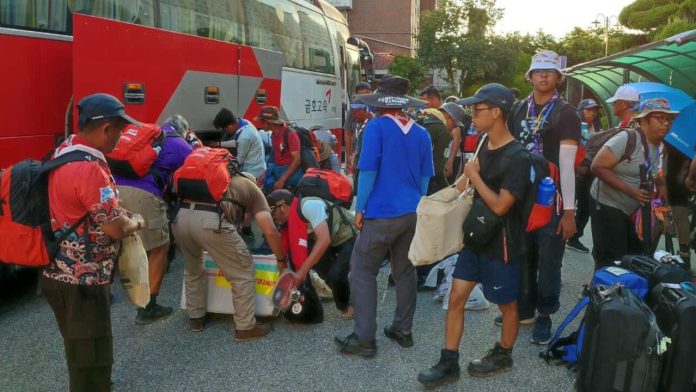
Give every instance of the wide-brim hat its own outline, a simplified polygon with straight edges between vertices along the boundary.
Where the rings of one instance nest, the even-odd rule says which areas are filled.
[[[634,117],[635,119],[639,119],[644,117],[654,112],[658,112],[677,116],[680,112],[678,111],[671,110],[670,106],[669,101],[663,98],[654,98],[641,102],[638,106],[638,113]]]
[[[532,58],[530,67],[525,76],[526,80],[531,80],[531,72],[535,70],[552,69],[558,72],[562,81],[565,77],[563,70],[563,58],[555,52],[548,50],[539,50]]]
[[[397,109],[412,106],[424,105],[428,102],[406,95],[410,86],[409,80],[398,76],[383,76],[380,80],[375,93],[367,94],[361,94],[355,95],[355,101],[372,107],[381,108],[392,108]]]
[[[454,102],[449,102],[442,105],[439,110],[445,112],[452,118],[454,122],[457,127],[462,128],[466,126],[465,123],[467,115],[463,108],[458,104]]]
[[[281,125],[286,122],[280,117],[280,112],[278,108],[274,106],[265,106],[260,110],[259,115],[254,118],[254,121],[257,122],[263,121],[274,124]]]

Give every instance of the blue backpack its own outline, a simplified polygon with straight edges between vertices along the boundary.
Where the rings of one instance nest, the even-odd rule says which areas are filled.
[[[585,327],[584,318],[581,322],[577,330],[565,337],[561,337],[564,331],[568,326],[590,303],[590,297],[585,295],[570,312],[565,319],[559,326],[552,340],[550,341],[546,350],[540,353],[540,357],[548,363],[564,364],[570,367],[576,365],[579,361],[585,334]],[[632,291],[636,296],[642,300],[645,298],[648,292],[648,283],[646,279],[632,272],[622,268],[613,266],[603,268],[595,272],[592,282],[592,286],[604,285],[608,287],[617,284],[623,285]]]

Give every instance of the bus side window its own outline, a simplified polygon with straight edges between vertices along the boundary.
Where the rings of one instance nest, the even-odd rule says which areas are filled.
[[[247,45],[259,47],[265,49],[283,52],[285,67],[304,69],[303,40],[300,26],[301,20],[298,14],[298,6],[288,1],[278,0],[246,0]]]
[[[304,69],[311,71],[335,75],[335,66],[333,50],[329,31],[322,15],[303,11],[299,12],[302,29],[302,36],[304,44]]]
[[[68,0],[50,0],[38,3],[34,0],[0,0],[0,26],[24,29],[38,30],[59,33],[68,33]]]
[[[68,3],[73,12],[87,14],[120,21],[148,26],[154,27],[155,23],[154,0],[132,0],[128,1],[118,0],[69,0]]]

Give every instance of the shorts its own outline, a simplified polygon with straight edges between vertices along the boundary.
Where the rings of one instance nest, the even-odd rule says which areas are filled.
[[[145,221],[145,228],[138,232],[144,246],[147,251],[169,244],[169,224],[166,212],[166,204],[163,199],[149,192],[135,187],[125,186],[117,186],[119,193],[119,202],[120,206],[133,213],[142,215]]]
[[[487,300],[498,305],[504,305],[517,300],[519,295],[521,278],[521,266],[519,258],[514,258],[506,264],[503,261],[491,256],[477,253],[471,250],[465,248],[459,255],[452,278],[468,281],[478,282],[482,284],[484,295]]]

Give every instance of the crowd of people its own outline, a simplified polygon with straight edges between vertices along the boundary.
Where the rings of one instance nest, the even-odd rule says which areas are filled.
[[[49,181],[51,222],[56,235],[69,231],[55,258],[42,272],[41,287],[53,310],[64,341],[71,390],[109,390],[113,358],[109,286],[117,264],[120,240],[138,232],[148,254],[150,302],[136,312],[135,323],[148,324],[169,316],[173,308],[158,304],[157,297],[168,265],[167,251],[174,240],[183,260],[186,307],[191,331],[202,332],[206,323],[206,280],[203,255],[206,250],[230,284],[234,305],[234,339],[241,342],[263,338],[271,331],[270,324],[255,319],[254,261],[245,237],[252,236],[252,220],[262,233],[281,270],[291,269],[303,294],[303,311],[284,313],[290,321],[320,323],[325,315],[309,273],[314,270],[330,287],[341,318],[353,320],[352,332],[334,338],[340,352],[370,357],[377,355],[377,276],[388,259],[397,301],[393,319],[382,333],[404,348],[414,346],[413,327],[418,285],[430,268],[414,267],[408,256],[416,225],[419,200],[452,185],[462,175],[469,180],[455,183],[461,193],[474,189],[474,207],[483,210],[491,220],[486,239],[466,235],[454,269],[442,349],[437,363],[416,376],[428,388],[460,378],[459,348],[464,329],[465,304],[479,283],[487,300],[497,305],[501,313],[493,322],[501,327],[500,339],[487,354],[467,364],[470,376],[485,377],[510,369],[520,324],[534,324],[531,343],[545,345],[552,339],[552,316],[560,309],[561,267],[565,249],[589,253],[581,239],[590,221],[596,270],[627,254],[646,252],[645,242],[654,250],[660,233],[668,233],[672,225],[665,221],[645,240],[636,220],[643,205],[650,204],[658,211],[670,211],[676,222],[680,256],[689,261],[688,193],[696,185],[696,170],[689,171],[689,162],[662,144],[676,115],[665,98],[643,100],[631,86],[620,87],[609,101],[622,130],[604,130],[612,125],[601,121],[598,102],[586,98],[575,108],[563,99],[558,89],[564,79],[560,55],[543,49],[534,56],[526,76],[533,90],[526,98],[498,83],[487,84],[470,97],[441,99],[440,92],[431,86],[421,90],[420,99],[409,96],[410,81],[398,76],[382,76],[375,89],[367,83],[357,84],[345,124],[345,173],[353,178],[354,211],[330,201],[292,193],[309,168],[340,171],[333,141],[282,120],[278,107],[264,106],[254,120],[246,120],[223,108],[212,121],[221,136],[220,141],[200,141],[180,114],[164,121],[157,157],[146,175],[137,178],[116,174],[105,156],[114,151],[125,128],[146,126],[129,117],[118,99],[102,93],[83,98],[78,105],[78,131],[56,149],[54,157],[79,149],[95,159],[66,164],[51,173]],[[230,179],[215,200],[184,192],[176,194],[175,174],[190,157],[228,159],[228,150],[235,152],[229,164]],[[533,159],[543,159],[559,169],[551,221],[539,230],[526,234],[523,204],[534,182]],[[582,159],[588,140],[604,132],[614,132],[592,159]]]

